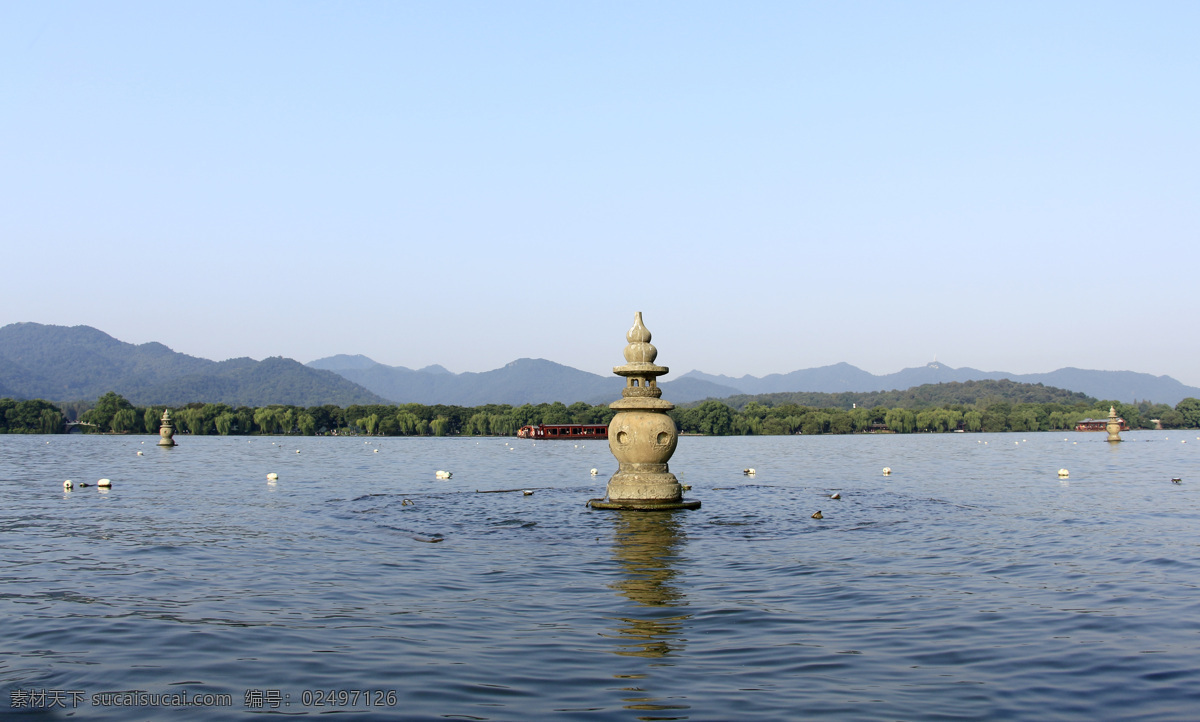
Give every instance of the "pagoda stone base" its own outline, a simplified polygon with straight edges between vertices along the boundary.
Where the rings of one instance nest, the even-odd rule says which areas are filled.
[[[667,464],[641,465],[661,467],[662,471],[640,470],[618,470],[609,481],[607,487],[607,497],[614,501],[673,503],[682,499],[682,487],[675,476],[666,469]]]
[[[698,509],[702,502],[684,500],[682,496],[682,487],[674,475],[666,470],[667,464],[630,464],[626,466],[644,467],[636,470],[620,470],[609,480],[606,500],[593,500],[589,505],[594,508],[605,509],[621,509],[651,511],[683,509]]]
[[[692,510],[701,508],[701,501],[681,499],[673,502],[629,501],[598,501],[594,500],[589,502],[590,507],[600,509],[642,511],[653,511]]]

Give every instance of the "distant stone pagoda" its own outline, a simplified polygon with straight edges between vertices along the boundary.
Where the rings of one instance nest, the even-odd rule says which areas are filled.
[[[1122,441],[1119,433],[1122,427],[1121,421],[1118,417],[1114,406],[1110,406],[1110,410],[1105,429],[1108,434],[1107,441],[1112,442],[1118,442]]]
[[[609,424],[608,435],[610,450],[619,462],[619,469],[608,482],[606,500],[590,502],[593,508],[648,511],[700,508],[701,501],[684,501],[681,486],[666,464],[677,447],[678,431],[673,419],[665,413],[675,406],[661,398],[663,392],[657,385],[657,377],[668,374],[669,368],[656,365],[657,349],[650,343],[651,334],[644,324],[641,312],[636,312],[633,326],[626,335],[628,344],[623,352],[627,364],[613,368],[614,373],[627,379],[620,399],[609,406],[618,411]]]
[[[174,431],[173,423],[168,410],[164,409],[160,424],[160,440],[157,445],[163,447],[173,447],[177,445],[173,439]]]

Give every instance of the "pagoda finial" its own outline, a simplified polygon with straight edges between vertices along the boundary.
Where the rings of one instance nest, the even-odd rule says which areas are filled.
[[[657,356],[657,349],[650,342],[652,335],[643,323],[641,311],[635,313],[634,324],[626,335],[628,344],[624,351],[624,357],[628,363],[653,363]]]

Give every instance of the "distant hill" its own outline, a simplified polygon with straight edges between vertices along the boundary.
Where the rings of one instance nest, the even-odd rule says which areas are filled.
[[[64,327],[21,322],[0,328],[0,394],[17,398],[40,398],[58,401],[91,400],[113,390],[138,405],[208,402],[244,405],[293,404],[297,405],[383,403],[383,399],[331,372],[310,368],[290,359],[274,358],[258,362],[248,358],[217,362],[178,353],[159,343],[127,344],[89,326]]]
[[[830,408],[851,409],[856,405],[861,408],[887,407],[915,409],[941,407],[958,404],[971,404],[990,399],[1012,403],[1057,403],[1067,405],[1094,405],[1098,400],[1085,394],[1038,384],[1029,384],[1002,379],[928,384],[920,385],[904,390],[826,393],[818,392],[785,392],[754,395],[735,395],[724,401],[739,411],[752,402],[772,406],[791,404],[815,408]]]
[[[331,370],[395,403],[443,404],[469,406],[489,404],[564,403],[585,402],[591,404],[608,403],[620,397],[624,381],[619,377],[597,375],[542,359],[519,359],[493,371],[453,374],[439,365],[417,370],[380,364],[364,356],[339,355],[310,362],[311,367]],[[736,389],[697,379],[681,379],[662,383],[665,399],[680,403],[736,393]]]
[[[795,392],[818,392],[827,393],[880,391],[906,389],[927,384],[1006,379],[1023,383],[1044,385],[1079,392],[1098,399],[1116,400],[1129,403],[1142,400],[1173,405],[1187,397],[1200,398],[1200,388],[1186,386],[1173,378],[1128,371],[1106,371],[1065,368],[1048,373],[1032,374],[1014,374],[1003,372],[986,372],[969,368],[954,368],[934,362],[922,367],[909,368],[892,374],[877,376],[845,363],[761,377],[745,376],[738,378],[707,374],[697,371],[686,373],[680,379],[697,379],[735,388],[743,395]]]

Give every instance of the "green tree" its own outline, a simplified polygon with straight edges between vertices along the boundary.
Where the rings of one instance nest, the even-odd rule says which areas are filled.
[[[886,413],[884,422],[888,429],[896,433],[911,433],[916,430],[917,422],[916,416],[912,411],[905,409],[891,409]]]
[[[61,433],[63,429],[64,420],[61,412],[54,408],[43,408],[39,416],[39,423],[38,432],[44,434],[54,434]]]
[[[254,410],[253,415],[253,421],[262,434],[271,434],[275,433],[277,426],[276,414],[273,409],[266,407],[261,407]]]
[[[40,399],[17,401],[10,398],[0,399],[0,433],[21,433],[32,434],[41,433],[46,434],[63,432],[64,416],[59,408],[48,402]]]
[[[237,418],[236,415],[230,412],[226,412],[217,416],[214,420],[215,427],[220,435],[224,436],[229,435],[232,428]]]
[[[707,400],[692,408],[684,415],[689,431],[710,435],[718,436],[729,435],[733,430],[733,412],[726,404],[715,400]]]
[[[1195,428],[1200,427],[1200,399],[1189,397],[1182,400],[1176,405],[1174,410],[1182,416],[1184,425],[1189,428]]]
[[[115,414],[119,411],[133,408],[132,404],[123,397],[111,391],[99,397],[94,407],[80,416],[80,420],[87,423],[94,424],[94,431],[103,431],[111,429],[111,423]]]
[[[137,425],[138,418],[134,408],[124,408],[119,410],[114,414],[110,423],[111,430],[115,433],[128,433],[134,430]]]

